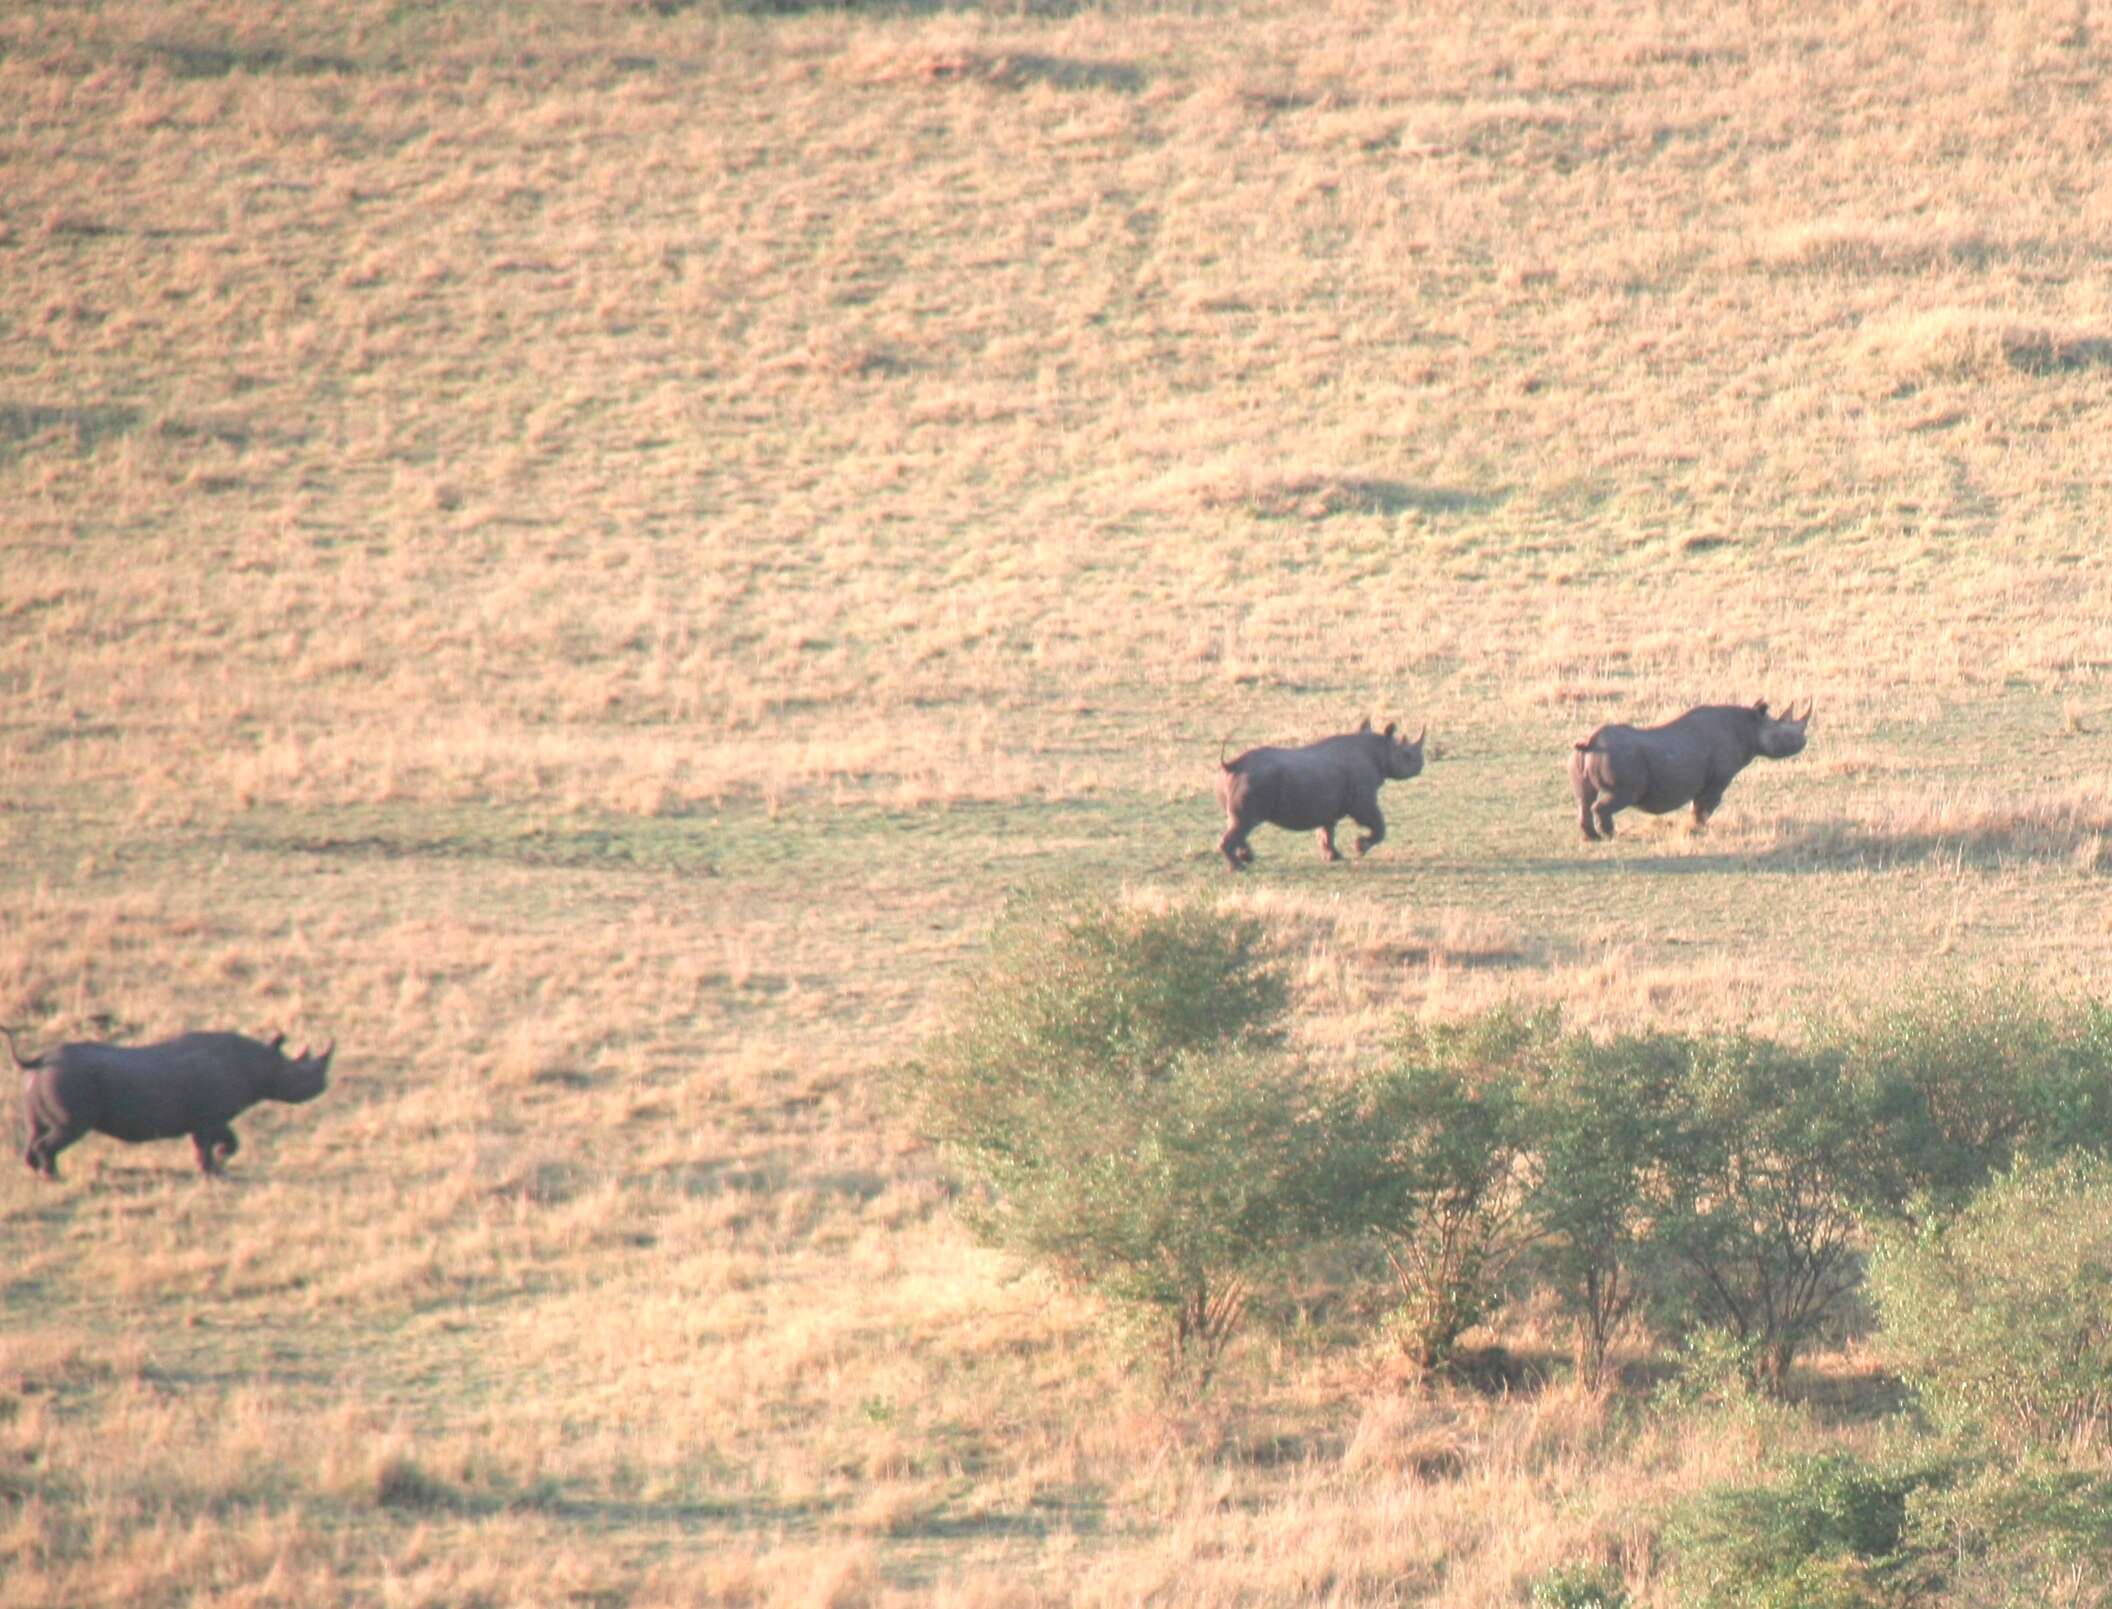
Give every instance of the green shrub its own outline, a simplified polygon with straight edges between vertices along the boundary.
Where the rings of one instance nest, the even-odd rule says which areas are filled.
[[[1891,1217],[1955,1212],[1993,1176],[2022,1158],[2049,1159],[2075,1149],[2112,1153],[2112,1014],[2104,1006],[2050,999],[2025,982],[1926,982],[1851,1020],[1830,1024],[1823,1033],[1867,1102],[1878,1163],[1869,1180],[1870,1206]]]
[[[2112,1162],[2079,1154],[2048,1164],[2026,1163],[1999,1177],[1951,1221],[1885,1236],[1873,1261],[1872,1286],[1886,1347],[1939,1422],[1955,1429],[1984,1431],[2005,1447],[2072,1445],[2079,1439],[2102,1440],[2112,1413]]]
[[[1883,1473],[1848,1453],[1835,1452],[1797,1460],[1777,1485],[1718,1488],[1676,1510],[1664,1532],[1682,1602],[1714,1609],[1832,1609],[1898,1602],[1895,1585],[1909,1563],[1902,1554],[1909,1496],[1931,1477],[1919,1471]]]
[[[1285,988],[1263,958],[1259,925],[1192,904],[1154,912],[1085,900],[1016,908],[1002,925],[988,960],[970,975],[943,1028],[903,1078],[908,1108],[925,1131],[943,1143],[968,1180],[961,1214],[982,1239],[1038,1260],[1060,1278],[1090,1287],[1143,1324],[1174,1374],[1205,1382],[1242,1318],[1255,1284],[1313,1232],[1321,1130],[1296,1069],[1267,1054]]]
[[[1942,1581],[1945,1601],[1982,1609],[2032,1609],[2056,1602],[2078,1609],[2112,1603],[2112,1474],[2065,1468],[2034,1460],[2020,1468],[2004,1457],[1992,1459],[1950,1481],[1915,1493],[1910,1504],[1909,1533]]]
[[[1533,1581],[1528,1599],[1534,1609],[1624,1609],[1630,1600],[1619,1573],[1604,1564],[1574,1563],[1555,1568]]]
[[[1536,1080],[1532,1070],[1557,1041],[1558,1019],[1501,1007],[1462,1024],[1408,1028],[1393,1060],[1359,1080],[1350,1114],[1331,1135],[1332,1170],[1341,1182],[1340,1209],[1330,1216],[1375,1233],[1401,1286],[1397,1330],[1405,1353],[1423,1367],[1440,1368],[1449,1362],[1463,1333],[1494,1309],[1511,1264],[1542,1232],[1530,1209],[1538,1172],[1531,1093]]]
[[[1802,1459],[1769,1486],[1720,1488],[1673,1511],[1662,1536],[1678,1601],[1705,1609],[1837,1609],[1951,1605],[1981,1609],[2112,1604],[2112,1475],[2031,1460],[2020,1466],[2007,1456],[1961,1459],[1943,1452],[1895,1469],[1877,1468],[1844,1452]]]

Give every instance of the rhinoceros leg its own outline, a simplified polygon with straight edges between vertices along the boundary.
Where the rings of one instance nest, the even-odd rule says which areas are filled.
[[[1246,841],[1252,825],[1242,823],[1234,817],[1220,841],[1219,848],[1232,870],[1237,871],[1254,858],[1250,845]]]
[[[1692,831],[1699,832],[1705,829],[1710,817],[1720,805],[1724,794],[1724,786],[1719,785],[1707,788],[1696,797],[1692,805]]]
[[[1602,836],[1594,825],[1594,805],[1599,797],[1599,792],[1581,763],[1575,763],[1572,770],[1572,780],[1579,807],[1579,823],[1584,838],[1588,841],[1596,841]]]
[[[32,1118],[29,1143],[24,1154],[26,1164],[47,1179],[56,1179],[58,1175],[55,1164],[57,1154],[76,1141],[87,1131],[85,1127],[47,1126]]]
[[[208,1175],[219,1172],[222,1166],[239,1148],[239,1141],[230,1127],[223,1124],[217,1127],[197,1130],[191,1134],[201,1170]]]
[[[1330,823],[1319,828],[1316,834],[1322,857],[1327,862],[1339,861],[1342,857],[1333,842],[1334,824]]]
[[[1595,838],[1600,837],[1611,839],[1616,835],[1613,819],[1615,807],[1611,802],[1598,804],[1595,810],[1598,831],[1594,834],[1587,825],[1587,835]]]
[[[1382,814],[1374,803],[1367,811],[1356,813],[1353,818],[1368,831],[1355,840],[1355,852],[1361,857],[1386,837],[1386,825]]]

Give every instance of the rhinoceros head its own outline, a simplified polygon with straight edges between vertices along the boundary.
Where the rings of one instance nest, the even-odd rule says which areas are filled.
[[[1423,741],[1427,731],[1426,725],[1412,741],[1397,737],[1397,724],[1389,722],[1383,731],[1386,742],[1385,771],[1387,778],[1397,780],[1411,778],[1419,774],[1423,767]]]
[[[328,1069],[334,1050],[334,1039],[319,1055],[309,1055],[304,1047],[301,1054],[292,1057],[280,1056],[281,1062],[272,1097],[282,1101],[299,1103],[314,1099],[326,1089]],[[284,1039],[281,1035],[273,1044],[274,1049]]]
[[[1770,715],[1767,701],[1761,700],[1753,707],[1758,717],[1758,741],[1760,753],[1770,758],[1784,758],[1800,752],[1805,745],[1807,727],[1812,716],[1813,704],[1809,699],[1802,717],[1796,714],[1793,701],[1780,716]]]

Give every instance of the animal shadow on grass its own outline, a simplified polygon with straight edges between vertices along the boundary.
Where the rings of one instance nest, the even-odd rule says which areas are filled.
[[[1363,952],[1367,962],[1395,969],[1416,969],[1438,964],[1465,970],[1507,971],[1538,966],[1542,963],[1524,949],[1509,945],[1454,945],[1435,939],[1421,943],[1385,944]]]
[[[795,16],[816,10],[877,11],[892,14],[929,15],[952,11],[975,11],[987,9],[978,5],[961,5],[958,0],[885,0],[861,5],[860,0],[709,0],[714,9],[756,17]],[[1002,7],[1002,15],[1058,20],[1074,17],[1084,9],[1084,0],[1020,0]],[[707,0],[646,0],[646,7],[659,17],[668,18],[696,9]]]
[[[1749,852],[1663,853],[1616,855],[1580,853],[1569,857],[1508,861],[1508,869],[1525,874],[1559,876],[1614,874],[1638,874],[1673,878],[1727,876],[1758,871],[1816,874],[1839,869],[1842,863],[1793,854],[1778,846]]]
[[[4,460],[17,445],[55,428],[72,429],[79,451],[86,454],[105,438],[127,434],[137,427],[141,416],[138,408],[115,404],[72,406],[0,403],[0,460]]]
[[[275,73],[303,76],[356,73],[360,65],[350,58],[338,55],[287,51],[271,46],[242,46],[160,36],[146,40],[142,51],[149,63],[162,66],[170,75],[181,80],[226,77],[238,70],[254,76]]]
[[[1533,875],[1570,876],[1603,868],[1654,876],[1697,877],[1756,872],[1816,875],[1855,869],[1881,870],[1935,860],[1983,870],[2022,863],[2069,865],[2086,872],[2112,873],[2112,819],[2060,825],[2001,825],[1943,830],[1892,829],[1834,820],[1783,824],[1768,843],[1750,848],[1681,853],[1587,854],[1506,861],[1508,870]]]
[[[662,1503],[538,1492],[509,1506],[533,1509],[573,1521],[632,1529],[664,1524],[688,1530],[706,1529],[737,1533],[762,1533],[815,1528],[845,1506],[826,1498],[779,1500],[761,1497]],[[1023,1509],[961,1513],[926,1512],[902,1517],[888,1525],[889,1534],[903,1540],[946,1541],[1010,1538],[1045,1538],[1058,1534],[1093,1534],[1102,1528],[1106,1505],[1088,1492],[1040,1493]]]
[[[197,1168],[189,1139],[167,1142],[154,1142],[154,1149],[167,1152],[164,1157],[141,1161],[81,1158],[78,1145],[66,1154],[81,1174],[80,1162],[89,1161],[89,1168],[74,1182],[85,1184],[104,1196],[117,1195],[133,1201],[159,1195],[165,1188],[248,1191],[272,1182],[267,1167],[248,1153],[254,1148],[245,1145],[243,1156],[208,1175]]]
[[[938,1542],[1014,1538],[1043,1539],[1061,1532],[1069,1534],[1089,1534],[1100,1529],[1101,1506],[1091,1502],[1074,1503],[1058,1499],[1036,1499],[1032,1511],[1003,1511],[981,1510],[971,1513],[937,1513],[914,1516],[891,1529],[894,1536]]]
[[[1743,855],[1728,853],[1685,855],[1657,854],[1626,859],[1617,863],[1626,871],[1668,876],[1702,876],[1725,875],[1758,869],[1814,872],[1824,869],[1814,864],[1794,864],[1777,860],[1766,854]],[[1578,856],[1577,861],[1591,865],[1590,857]],[[1547,869],[1557,869],[1556,863],[1547,863]]]
[[[1282,477],[1246,489],[1245,498],[1255,515],[1266,518],[1324,518],[1341,512],[1396,516],[1410,512],[1437,514],[1486,512],[1502,501],[1499,495],[1371,477],[1311,473]]]
[[[1033,53],[1006,54],[997,62],[992,75],[997,81],[1016,84],[1039,83],[1066,90],[1096,90],[1134,93],[1145,87],[1146,75],[1138,68],[1122,63],[1080,60]]]
[[[2112,872],[2112,811],[2084,806],[2037,812],[2028,808],[1949,826],[1889,827],[1835,820],[1791,824],[1757,859],[1773,868],[1800,870],[1877,869],[1937,859],[1985,869],[2023,862],[2069,864],[2082,871]]]
[[[205,1175],[196,1167],[189,1141],[157,1143],[154,1150],[166,1150],[166,1159],[129,1157],[118,1154],[118,1142],[94,1135],[64,1153],[61,1176],[54,1182],[38,1178],[31,1170],[20,1167],[20,1141],[15,1145],[15,1158],[23,1188],[38,1187],[22,1198],[27,1205],[57,1204],[88,1196],[116,1207],[121,1217],[137,1217],[159,1212],[173,1190],[246,1191],[270,1182],[270,1176],[255,1166]],[[246,1146],[242,1161],[249,1160]]]
[[[2087,370],[2112,366],[2112,339],[2088,336],[2063,339],[2055,338],[2025,342],[2006,354],[2011,366],[2027,373],[2041,375]]]
[[[2079,813],[2061,820],[2009,819],[1950,827],[1891,827],[1834,819],[1786,822],[1772,831],[1771,841],[1748,850],[1640,855],[1617,862],[1625,869],[1654,875],[1689,876],[1758,871],[1812,875],[1855,869],[1880,870],[1935,860],[1984,870],[2022,863],[2069,865],[2083,871],[2112,872],[2112,814]],[[1551,871],[1573,868],[1577,862],[1541,861],[1536,869]]]
[[[948,47],[935,50],[921,50],[887,57],[867,68],[869,81],[978,82],[1001,88],[1017,89],[1042,84],[1059,90],[1134,93],[1143,89],[1149,80],[1142,70],[1126,63],[1069,58],[1033,52],[989,51]]]

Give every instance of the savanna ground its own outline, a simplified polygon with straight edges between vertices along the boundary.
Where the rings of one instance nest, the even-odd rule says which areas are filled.
[[[1610,1561],[1643,1603],[1670,1601],[1653,1549],[1661,1505],[1784,1448],[1878,1437],[1898,1393],[1855,1341],[1813,1359],[1786,1408],[1689,1417],[1565,1387],[1558,1333],[1518,1312],[1501,1338],[1548,1361],[1548,1386],[1500,1398],[1406,1382],[1382,1348],[1256,1338],[1207,1403],[1168,1401],[1076,1300],[971,1245],[947,1210],[942,1169],[885,1096],[1010,892],[1053,876],[1151,898],[1202,888],[1271,924],[1310,1055],[1354,1059],[1400,1015],[1553,1000],[1576,1022],[1793,1022],[1940,969],[2112,989],[2112,478],[2112,46],[2087,7],[1222,4],[742,17],[702,7],[154,4],[15,7],[0,31],[0,1012],[44,1042],[223,1026],[340,1042],[335,1087],[314,1107],[258,1109],[226,1182],[201,1183],[183,1146],[78,1145],[54,1187],[16,1167],[0,1199],[0,1600],[10,1604],[1279,1601],[1510,1603],[1563,1560]],[[1758,696],[1817,700],[1811,749],[1743,776],[1708,836],[1631,815],[1611,846],[1579,842],[1561,761],[1594,723]],[[1431,724],[1433,764],[1385,795],[1393,836],[1368,862],[1331,867],[1277,832],[1237,883],[1214,855],[1218,745],[1318,737],[1369,713]]]

